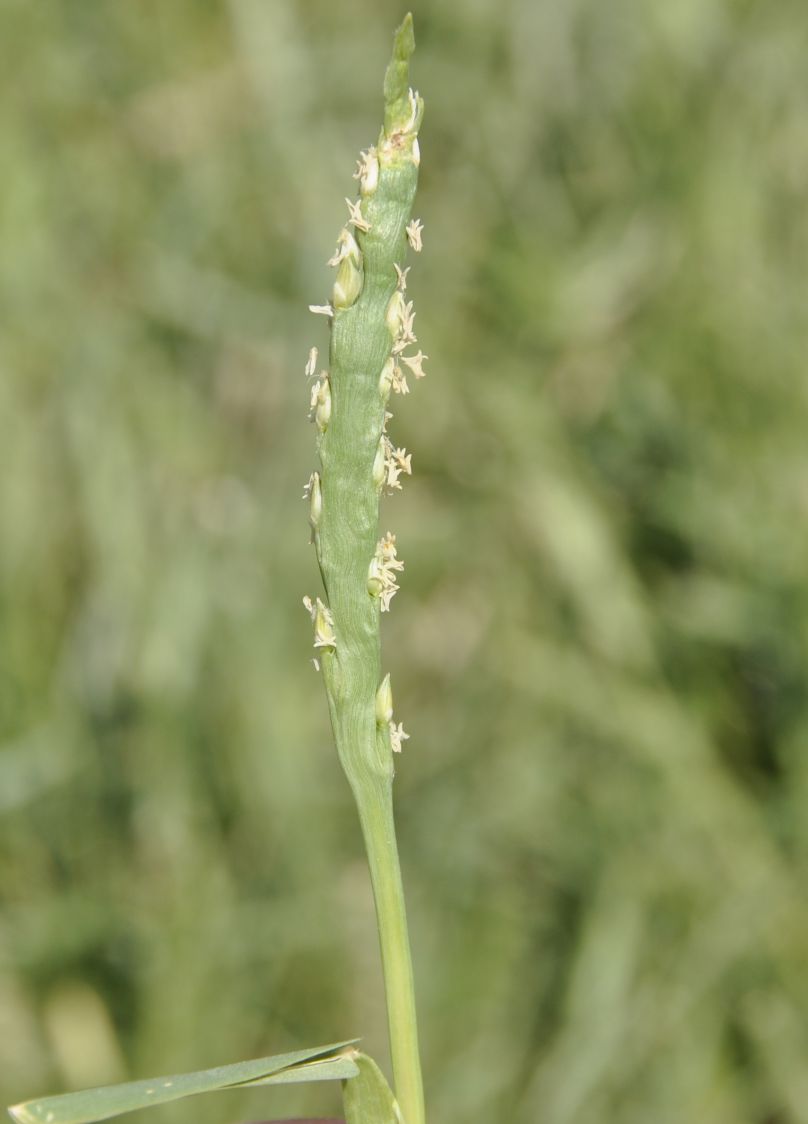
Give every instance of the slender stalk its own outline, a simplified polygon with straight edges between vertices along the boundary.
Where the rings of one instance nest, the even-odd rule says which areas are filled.
[[[410,221],[420,159],[417,138],[424,103],[409,87],[409,59],[415,46],[410,15],[396,33],[392,58],[386,73],[384,126],[377,145],[362,155],[358,166],[359,200],[348,204],[349,216],[331,263],[337,270],[330,304],[312,308],[328,316],[331,327],[328,371],[321,371],[312,389],[312,414],[317,426],[321,468],[309,481],[310,518],[326,599],[308,600],[338,754],[356,801],[369,861],[381,947],[396,1095],[407,1124],[425,1124],[410,951],[394,826],[392,798],[393,756],[407,736],[394,721],[389,675],[381,678],[379,620],[398,588],[397,575],[402,568],[391,533],[378,540],[380,493],[400,487],[399,476],[410,473],[410,457],[394,447],[387,433],[390,393],[407,391],[405,369],[420,379],[424,355],[403,353],[415,341],[412,305],[406,298],[406,271],[403,267],[407,244],[421,250],[420,224]],[[314,377],[317,357],[313,348],[306,371]]]
[[[385,985],[395,1092],[407,1124],[423,1124],[425,1116],[419,1050],[412,965],[403,891],[393,819],[392,791],[389,785],[385,791],[380,788],[376,798],[365,799],[359,809],[369,864],[376,908]]]

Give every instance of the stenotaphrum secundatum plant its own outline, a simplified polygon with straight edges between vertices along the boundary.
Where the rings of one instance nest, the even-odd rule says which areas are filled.
[[[416,346],[413,305],[407,298],[406,249],[421,250],[421,223],[411,219],[420,159],[418,133],[423,111],[423,100],[408,87],[408,59],[413,43],[410,17],[400,29],[385,81],[385,119],[378,145],[362,153],[358,164],[359,199],[347,200],[348,216],[330,263],[336,270],[330,304],[312,307],[330,320],[329,366],[312,384],[311,405],[321,466],[307,484],[311,529],[327,599],[304,600],[313,620],[317,665],[321,667],[338,754],[356,801],[367,851],[376,906],[388,1008],[389,1031],[396,1091],[407,1124],[421,1124],[424,1115],[409,945],[393,818],[393,759],[407,735],[394,719],[390,675],[381,676],[380,614],[389,608],[403,567],[392,532],[379,537],[379,510],[381,494],[401,487],[401,475],[411,473],[411,455],[395,445],[388,433],[390,395],[407,393],[409,377],[422,378],[425,355]],[[316,376],[317,351],[312,348],[306,373]]]
[[[390,395],[408,393],[408,378],[421,379],[425,357],[415,346],[413,303],[407,297],[406,251],[421,249],[421,223],[411,218],[420,160],[418,134],[423,112],[423,100],[409,88],[409,60],[415,45],[410,15],[397,31],[384,83],[384,125],[377,145],[360,154],[357,171],[358,200],[347,200],[348,216],[329,264],[336,269],[330,302],[311,309],[328,317],[331,332],[328,369],[318,372],[318,350],[312,347],[305,372],[311,379],[311,417],[315,424],[320,465],[306,486],[311,530],[326,597],[304,598],[313,623],[316,667],[321,668],[338,755],[355,798],[367,853],[376,908],[386,993],[395,1096],[374,1062],[357,1049],[355,1040],[184,1074],[149,1079],[24,1102],[8,1110],[19,1124],[89,1124],[138,1109],[193,1095],[226,1089],[321,1080],[342,1080],[346,1124],[425,1124],[410,951],[393,817],[393,760],[407,736],[394,718],[390,675],[381,675],[380,614],[389,609],[402,567],[393,533],[379,534],[380,497],[401,487],[401,476],[411,474],[410,454],[395,446],[388,433]]]

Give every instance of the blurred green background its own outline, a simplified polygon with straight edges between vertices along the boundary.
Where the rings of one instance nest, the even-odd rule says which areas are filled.
[[[410,276],[429,377],[396,403],[392,435],[413,452],[415,476],[383,510],[408,566],[384,634],[398,711],[412,737],[398,766],[397,801],[419,992],[428,1097],[435,1124],[787,1124],[808,1120],[808,756],[808,380],[808,206],[808,15],[803,2],[733,0],[437,0],[416,9],[415,83],[427,99],[419,202],[426,247]],[[48,1091],[196,1067],[357,1035],[387,1065],[384,1016],[369,888],[350,796],[336,764],[301,597],[319,589],[300,490],[315,462],[303,369],[309,346],[328,347],[325,324],[305,309],[328,298],[331,254],[359,149],[376,140],[391,33],[405,10],[384,0],[2,0],[0,27],[0,1073],[4,1103]],[[200,1124],[338,1110],[338,1090],[328,1086],[190,1101],[147,1119]]]

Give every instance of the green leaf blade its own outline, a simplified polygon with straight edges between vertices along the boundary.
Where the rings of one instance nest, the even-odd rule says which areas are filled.
[[[91,1124],[136,1110],[200,1094],[253,1085],[311,1080],[344,1079],[353,1076],[356,1066],[349,1055],[339,1053],[354,1044],[354,1040],[263,1058],[254,1059],[190,1073],[170,1075],[31,1100],[8,1108],[16,1124]],[[290,1076],[299,1069],[300,1076]]]

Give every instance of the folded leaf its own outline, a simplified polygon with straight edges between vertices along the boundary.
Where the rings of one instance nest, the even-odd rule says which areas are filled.
[[[269,1085],[299,1083],[321,1080],[342,1080],[354,1077],[359,1073],[352,1055],[346,1054],[331,1057],[297,1065],[274,1074],[254,1080],[239,1083],[239,1088]]]
[[[357,1052],[351,1049],[355,1040],[268,1057],[244,1061],[197,1072],[159,1077],[32,1100],[10,1107],[9,1112],[19,1124],[90,1124],[132,1111],[194,1095],[234,1088],[294,1082],[353,1078],[359,1072],[353,1059]]]

